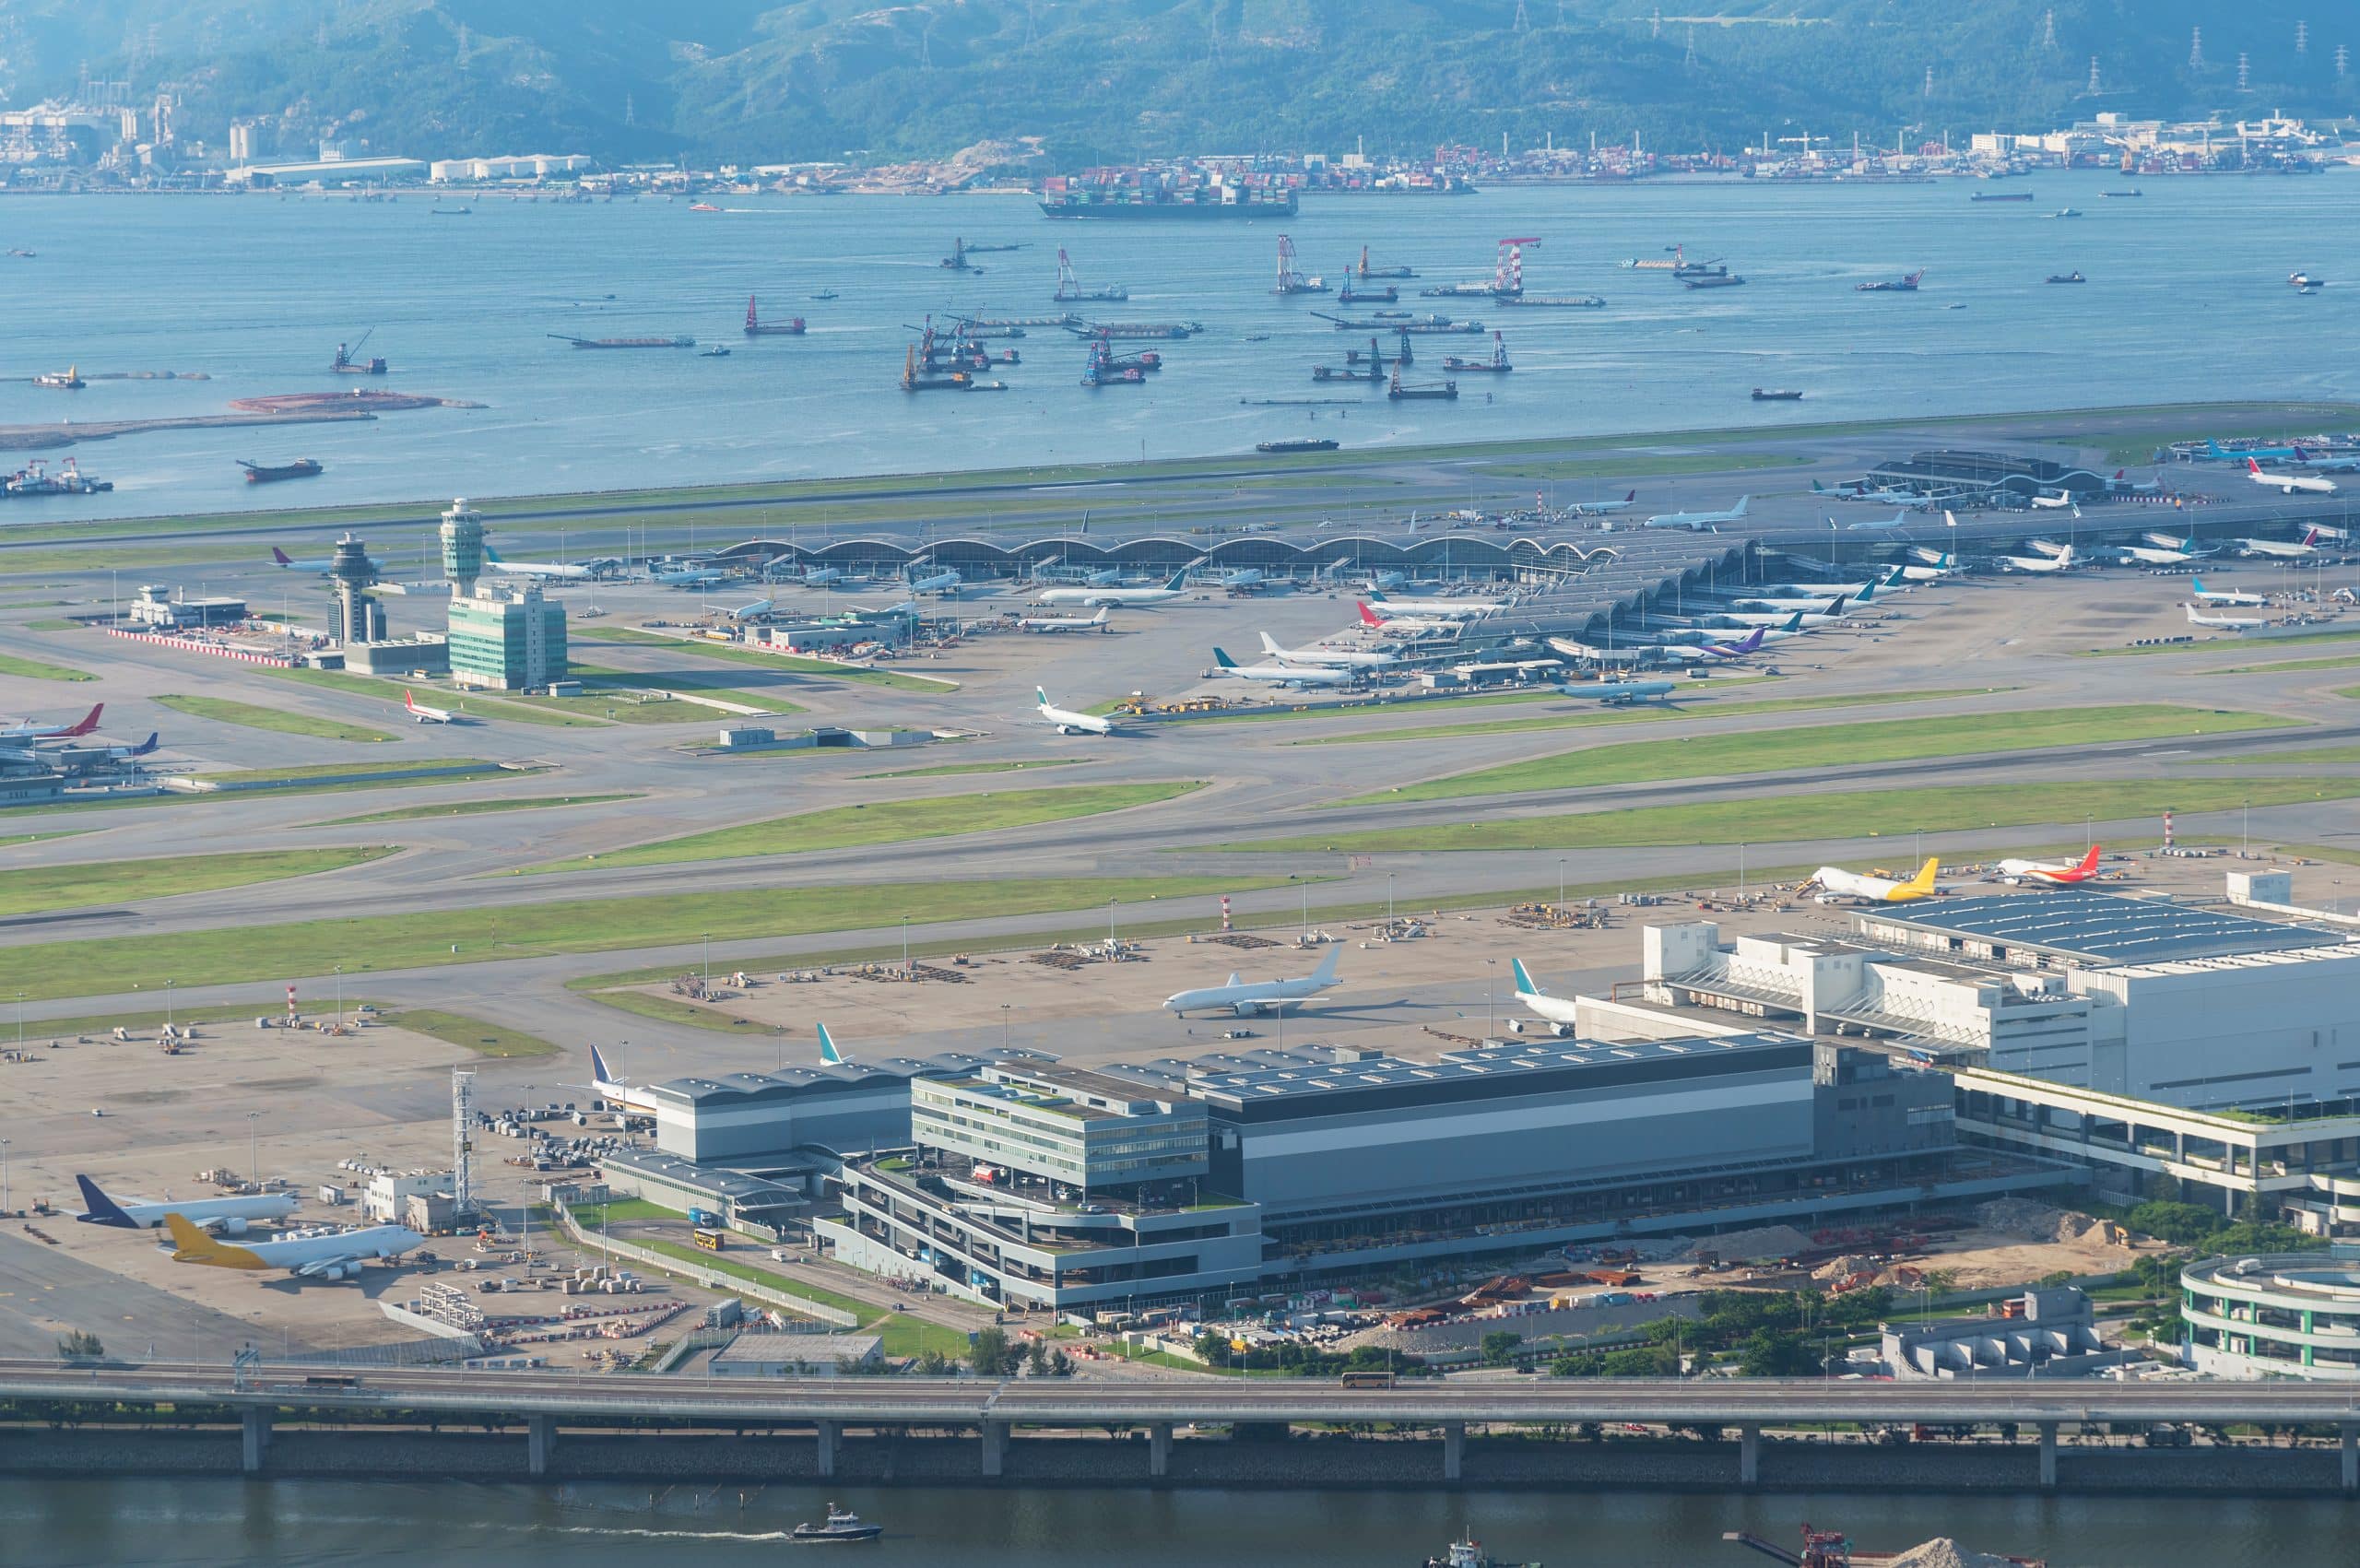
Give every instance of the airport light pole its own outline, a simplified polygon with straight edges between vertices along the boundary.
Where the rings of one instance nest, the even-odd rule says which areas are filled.
[[[256,1139],[256,1122],[259,1113],[255,1111],[248,1111],[245,1114],[249,1124],[249,1161],[248,1181],[258,1187],[260,1184]]]
[[[999,1005],[1003,1020],[1003,1050],[1005,1054],[1009,1048],[1009,1015],[1010,1004],[1003,1002]]]
[[[1565,902],[1565,859],[1561,856],[1556,860],[1558,889],[1557,905],[1562,909]]]
[[[334,965],[335,987],[335,1002],[336,1017],[336,1026],[339,1033],[343,1027],[341,998],[341,965]]]
[[[1395,917],[1394,873],[1388,871],[1386,875],[1387,899],[1387,925],[1391,925]]]
[[[24,1044],[24,1032],[23,1006],[26,993],[20,989],[16,994],[17,1048],[21,1052]]]
[[[1495,1035],[1496,959],[1487,958],[1485,961],[1487,972],[1487,1025],[1486,1035],[1487,1041]]]
[[[6,1150],[10,1140],[0,1137],[0,1213],[13,1213],[13,1208],[10,1198],[7,1180]]]
[[[171,993],[174,982],[168,978],[165,983],[165,987],[167,998],[167,1029],[171,1029],[172,1022]]]

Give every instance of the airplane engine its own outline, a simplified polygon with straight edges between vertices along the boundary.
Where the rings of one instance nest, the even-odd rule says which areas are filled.
[[[219,1227],[219,1233],[233,1237],[245,1235],[249,1228],[249,1222],[242,1217],[231,1217],[221,1220]]]
[[[332,1265],[324,1268],[319,1275],[321,1279],[333,1281],[345,1279],[347,1270],[343,1265]]]

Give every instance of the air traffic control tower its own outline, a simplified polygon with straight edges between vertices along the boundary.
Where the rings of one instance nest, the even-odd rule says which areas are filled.
[[[376,564],[368,558],[364,543],[348,533],[337,540],[329,568],[333,596],[330,631],[333,639],[345,645],[385,641],[385,621],[382,606],[365,591],[378,581]]]
[[[442,567],[454,599],[474,598],[485,561],[484,532],[481,515],[467,505],[466,498],[457,498],[443,514],[439,532]]]

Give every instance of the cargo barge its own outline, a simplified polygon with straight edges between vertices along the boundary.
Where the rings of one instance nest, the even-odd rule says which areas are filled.
[[[1119,339],[1184,340],[1205,329],[1198,323],[1101,323],[1092,322],[1071,328],[1086,337]]]
[[[1500,297],[1497,303],[1509,307],[1572,309],[1603,309],[1608,302],[1600,296],[1554,296],[1516,295]]]
[[[281,465],[264,465],[246,460],[236,460],[244,472],[247,482],[253,484],[282,481],[316,476],[324,472],[324,466],[315,460],[306,458]]]
[[[685,348],[696,347],[693,336],[645,336],[584,338],[557,334],[548,334],[552,339],[567,342],[578,349]]]
[[[759,314],[756,297],[749,294],[743,329],[744,335],[749,336],[782,335],[801,336],[807,331],[805,318],[796,316],[782,320],[763,321]]]
[[[1458,390],[1455,381],[1446,381],[1436,385],[1410,386],[1401,380],[1400,367],[1397,364],[1393,371],[1387,394],[1390,400],[1457,400]]]
[[[1038,202],[1041,209],[1050,218],[1151,221],[1160,220],[1211,220],[1292,218],[1299,211],[1298,200],[1292,187],[1279,193],[1228,186],[1210,186],[1184,192],[1136,191],[1126,188],[1095,188],[1050,194]]]

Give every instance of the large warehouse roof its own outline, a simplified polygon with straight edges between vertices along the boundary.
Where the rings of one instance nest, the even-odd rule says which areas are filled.
[[[2334,945],[2346,939],[2330,932],[2168,901],[2082,889],[2059,889],[2034,896],[1996,895],[1907,906],[1909,913],[1864,912],[1860,917],[1864,930],[1903,929],[1989,946],[2028,950],[2061,960],[2096,965],[2152,963]]]

